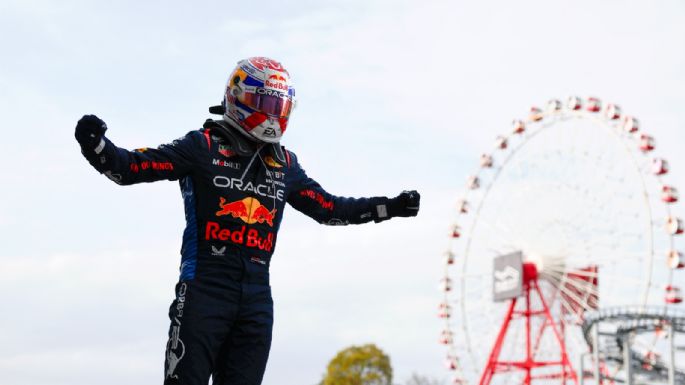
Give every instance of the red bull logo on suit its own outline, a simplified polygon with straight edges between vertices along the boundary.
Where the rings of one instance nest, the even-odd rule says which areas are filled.
[[[242,226],[238,229],[234,229],[222,228],[220,224],[209,220],[206,225],[205,234],[205,240],[210,240],[229,241],[235,244],[244,245],[248,247],[255,248],[269,252],[273,251],[274,239],[274,234],[270,232],[267,233],[266,237],[262,236],[257,229],[247,229],[245,225]]]
[[[221,209],[216,212],[216,216],[225,216],[230,215],[234,218],[239,218],[247,224],[261,223],[259,224],[265,223],[272,227],[277,209],[269,210],[264,206],[255,198],[249,197],[233,202],[227,202],[225,198],[221,197],[219,205]]]
[[[274,233],[268,231],[265,236],[256,229],[252,228],[247,228],[246,224],[238,228],[223,228],[219,223],[212,221],[208,221],[205,230],[205,240],[215,240],[226,241],[269,252],[273,250],[275,239]],[[256,223],[263,224],[273,227],[277,209],[269,210],[256,199],[252,197],[248,197],[228,203],[225,198],[221,197],[219,204],[220,209],[216,213],[216,217],[229,216],[240,219],[247,224],[252,224]]]

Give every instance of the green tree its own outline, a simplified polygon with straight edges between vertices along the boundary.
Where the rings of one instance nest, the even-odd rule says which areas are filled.
[[[328,364],[326,373],[320,385],[392,385],[392,369],[389,357],[373,343],[361,346],[351,346],[339,352]]]

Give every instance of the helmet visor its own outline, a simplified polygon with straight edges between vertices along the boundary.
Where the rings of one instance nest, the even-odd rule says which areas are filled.
[[[252,109],[263,113],[270,116],[281,117],[288,117],[291,111],[293,102],[291,98],[284,94],[261,88],[257,88],[254,92],[245,91],[240,99],[240,101]]]

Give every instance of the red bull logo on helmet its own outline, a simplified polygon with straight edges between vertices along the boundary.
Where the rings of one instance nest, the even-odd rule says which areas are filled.
[[[287,83],[287,79],[283,76],[279,74],[272,74],[266,79],[264,84],[266,88],[277,90],[287,94],[289,89]]]
[[[220,210],[216,212],[216,216],[225,216],[229,215],[235,218],[239,218],[247,224],[261,223],[259,224],[267,223],[271,228],[276,215],[276,209],[269,210],[256,199],[252,197],[248,197],[234,202],[228,202],[221,196],[219,206],[220,206]]]
[[[268,77],[268,80],[271,80],[277,82],[287,82],[287,79],[283,76],[279,74],[273,74]]]

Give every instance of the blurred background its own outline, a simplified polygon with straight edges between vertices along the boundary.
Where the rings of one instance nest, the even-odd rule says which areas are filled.
[[[3,135],[0,154],[3,178],[0,196],[0,229],[3,241],[0,251],[0,369],[3,384],[160,384],[168,325],[167,314],[178,272],[184,216],[180,193],[175,181],[120,188],[93,170],[82,157],[72,132],[82,114],[95,113],[109,124],[108,136],[118,145],[129,149],[165,143],[201,126],[209,106],[219,103],[226,79],[239,58],[268,55],[281,61],[293,76],[299,100],[282,143],[297,154],[306,171],[331,193],[346,196],[396,195],[404,189],[417,189],[423,196],[419,217],[357,227],[323,227],[292,209],[286,211],[271,269],[275,308],[274,341],[263,385],[303,385],[319,383],[330,359],[348,345],[374,343],[391,358],[395,382],[402,385],[414,374],[441,381],[449,378],[443,367],[444,349],[436,342],[442,325],[435,315],[443,266],[442,255],[456,198],[482,151],[532,105],[571,95],[602,97],[629,110],[658,141],[659,153],[672,162],[671,184],[685,187],[685,3],[681,0],[646,1],[453,1],[426,0],[272,1],[64,1],[0,0],[0,125]]]

